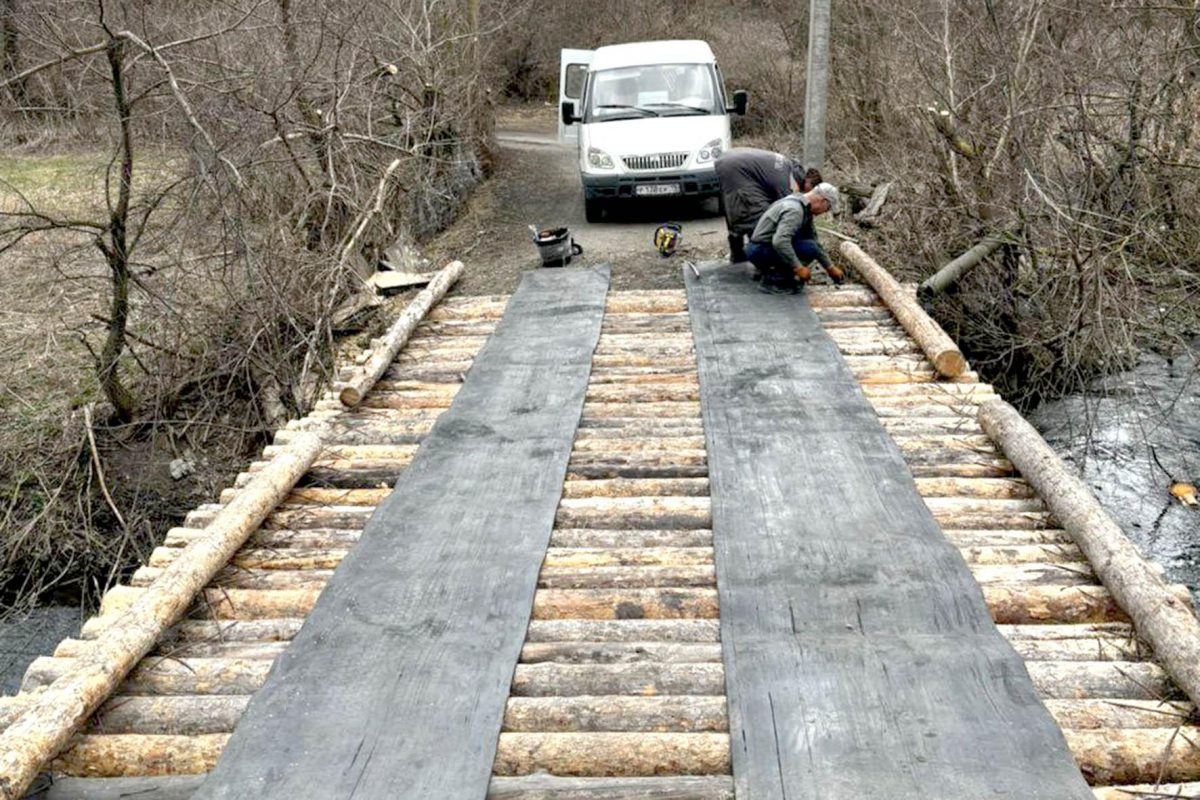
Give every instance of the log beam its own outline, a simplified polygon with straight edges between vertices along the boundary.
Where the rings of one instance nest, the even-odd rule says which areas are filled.
[[[370,357],[355,374],[340,387],[338,397],[343,404],[351,408],[357,406],[366,394],[388,367],[409,338],[418,324],[438,300],[442,298],[463,273],[465,267],[461,261],[453,261],[441,270],[404,311],[384,336],[380,347],[375,348]]]
[[[863,278],[878,294],[907,332],[916,340],[940,374],[952,378],[962,375],[967,369],[967,363],[958,347],[945,332],[920,306],[913,295],[908,292],[889,274],[853,242],[842,242],[840,252],[855,268]]]

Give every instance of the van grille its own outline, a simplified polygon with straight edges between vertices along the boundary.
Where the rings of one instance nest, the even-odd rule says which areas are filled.
[[[688,152],[678,152],[676,153],[663,153],[644,155],[626,155],[621,157],[627,169],[634,170],[648,170],[673,169],[681,167],[688,158]]]

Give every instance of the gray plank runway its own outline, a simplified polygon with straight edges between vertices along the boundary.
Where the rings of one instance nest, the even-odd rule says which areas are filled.
[[[528,624],[537,576],[550,536],[599,334],[609,280],[608,267],[550,270],[524,274],[499,325],[474,362],[462,387],[330,582],[293,643],[276,662],[262,689],[256,694],[215,769],[194,797],[309,799],[482,798],[486,795],[507,695]]]
[[[708,448],[715,545],[735,784],[738,798],[812,800],[984,800],[1090,800],[1093,796],[1076,767],[1060,731],[1040,702],[1022,661],[994,627],[980,590],[958,552],[946,540],[918,493],[910,471],[803,295],[763,296],[741,268],[709,263],[697,278],[685,270]]]

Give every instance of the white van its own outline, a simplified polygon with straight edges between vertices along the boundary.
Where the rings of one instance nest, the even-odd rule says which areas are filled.
[[[625,199],[655,197],[704,198],[720,195],[713,162],[731,144],[729,113],[745,114],[748,95],[743,91],[734,91],[732,106],[727,106],[723,80],[711,48],[701,40],[643,42],[608,46],[593,50],[564,50],[560,75],[561,139],[577,138],[587,220],[598,221],[609,204]]]

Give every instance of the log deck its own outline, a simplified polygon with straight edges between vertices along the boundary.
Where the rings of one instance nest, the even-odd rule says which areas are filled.
[[[555,526],[540,576],[526,639],[507,702],[489,798],[733,798],[703,428],[685,293],[681,291],[611,292]],[[918,481],[918,488],[946,536],[970,566],[996,622],[1025,661],[1034,682],[1099,799],[1138,798],[1158,784],[1163,796],[1200,797],[1200,736],[1193,707],[1176,688],[1068,535],[977,424],[978,407],[996,395],[970,371],[945,381],[876,295],[867,287],[810,287],[811,302]],[[185,797],[213,766],[250,696],[297,630],[324,585],[442,410],[449,406],[466,370],[505,309],[506,297],[459,297],[436,305],[357,407],[343,412],[332,394],[313,414],[278,432],[275,448],[318,426],[332,426],[323,451],[305,476],[200,594],[187,618],[171,628],[46,770],[54,779],[48,798]],[[136,601],[264,467],[270,449],[213,505],[196,509],[125,586],[114,587],[81,634],[29,667],[20,695],[0,701],[0,728],[88,652],[96,636]]]

